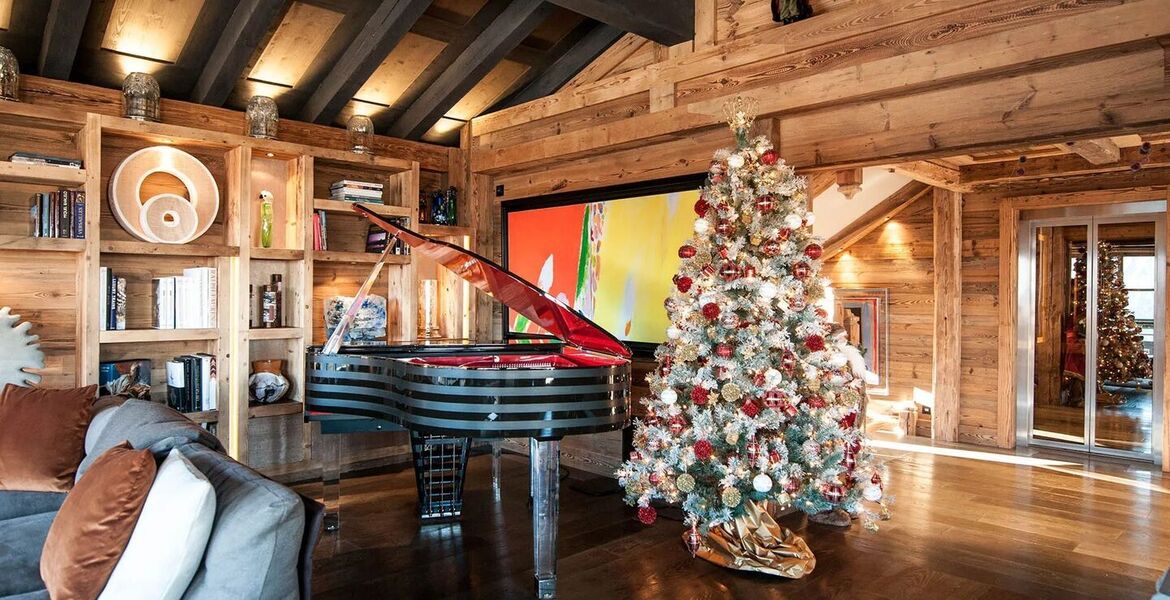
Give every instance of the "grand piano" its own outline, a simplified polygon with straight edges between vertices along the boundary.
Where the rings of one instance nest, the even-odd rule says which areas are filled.
[[[321,420],[323,432],[368,431],[402,427],[409,430],[422,518],[459,516],[469,439],[529,438],[536,594],[540,598],[555,598],[557,521],[559,498],[559,441],[565,436],[618,430],[628,426],[630,411],[630,350],[614,336],[528,282],[482,256],[449,243],[429,238],[384,220],[358,203],[354,210],[412,248],[412,252],[433,259],[558,338],[550,341],[515,340],[480,343],[427,343],[416,341],[371,345],[343,345],[344,335],[381,269],[379,262],[325,345],[308,348],[306,360],[306,406],[310,420]]]

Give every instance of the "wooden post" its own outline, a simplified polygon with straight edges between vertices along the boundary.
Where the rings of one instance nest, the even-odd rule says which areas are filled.
[[[958,440],[959,418],[959,390],[961,339],[960,323],[961,301],[961,258],[962,238],[961,195],[944,189],[934,188],[934,287],[935,315],[933,391],[934,395],[933,420],[933,436],[935,440],[952,442]]]
[[[75,381],[77,385],[97,384],[99,380],[100,338],[99,324],[104,316],[99,314],[100,285],[99,280],[100,259],[101,171],[101,121],[100,116],[89,114],[78,141],[86,172],[86,180],[83,189],[86,197],[85,212],[85,249],[79,257],[76,286],[78,302]]]
[[[226,153],[228,183],[225,209],[227,233],[226,244],[239,247],[238,256],[221,258],[216,261],[219,277],[219,305],[229,307],[218,315],[218,338],[215,351],[220,365],[220,389],[219,428],[226,426],[228,454],[241,463],[248,464],[248,427],[249,409],[248,378],[250,369],[249,326],[249,301],[244,298],[249,282],[251,239],[251,149],[246,147],[235,147]],[[221,441],[224,432],[220,431]]]
[[[1018,239],[1019,217],[1018,211],[1008,203],[1002,203],[999,212],[999,254],[998,361],[997,445],[1002,448],[1014,448],[1016,444],[1016,343],[1018,310],[1016,297],[1018,281]]]
[[[1163,342],[1164,365],[1162,393],[1163,398],[1162,421],[1160,425],[1162,429],[1161,442],[1161,467],[1164,472],[1170,472],[1170,404],[1167,400],[1170,395],[1170,360],[1170,351]],[[1170,260],[1166,266],[1166,276],[1164,280],[1166,286],[1170,286]],[[1170,298],[1165,303],[1166,316],[1170,318]],[[1167,212],[1167,226],[1165,231],[1170,232],[1170,212]],[[1169,335],[1164,330],[1163,335]],[[1164,321],[1164,323],[1170,323],[1170,321]],[[1158,452],[1158,448],[1153,451]]]

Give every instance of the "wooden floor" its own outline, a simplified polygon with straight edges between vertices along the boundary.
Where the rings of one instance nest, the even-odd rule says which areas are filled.
[[[803,534],[818,558],[815,572],[797,581],[729,571],[690,557],[680,542],[681,523],[662,520],[650,527],[639,525],[617,495],[593,498],[562,485],[559,556],[561,599],[688,598],[986,599],[1037,598],[1148,599],[1161,570],[1170,565],[1170,479],[1150,469],[1052,454],[1030,457],[966,448],[955,450],[887,442],[884,450],[893,478],[887,489],[895,496],[894,518],[873,534],[856,525],[845,532],[797,521],[787,523]],[[489,457],[472,458],[463,520],[459,525],[419,527],[415,513],[415,488],[411,470],[345,480],[341,535],[325,534],[318,548],[314,574],[314,597],[323,600],[359,598],[526,598],[531,592],[531,550],[526,457],[505,455],[503,500],[492,499]],[[311,495],[315,485],[299,489]]]

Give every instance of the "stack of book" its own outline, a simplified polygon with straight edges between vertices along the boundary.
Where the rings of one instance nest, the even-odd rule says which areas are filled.
[[[184,268],[184,275],[153,278],[153,288],[154,304],[152,326],[157,329],[175,329],[212,328],[217,326],[217,269],[209,267]]]
[[[218,410],[218,383],[216,357],[205,353],[179,356],[166,362],[167,394],[167,405],[181,412],[187,413]]]
[[[382,203],[383,184],[379,183],[350,180],[340,180],[330,185],[331,199],[343,201],[374,203]]]
[[[9,156],[9,161],[13,163],[26,164],[32,164],[81,169],[84,163],[79,159],[46,155],[24,152],[15,152]]]
[[[384,251],[389,244],[391,254],[400,255],[410,255],[410,248],[398,238],[392,236],[385,230],[375,225],[370,225],[368,229],[366,244],[366,252],[375,253],[380,253]],[[409,229],[409,218],[405,217],[388,217],[387,220],[393,224],[404,228]]]
[[[126,280],[117,276],[107,267],[100,267],[99,272],[99,309],[101,316],[100,323],[100,330],[126,330],[126,303],[127,299],[126,286]]]
[[[315,210],[312,219],[313,231],[313,249],[322,251],[328,249],[327,236],[326,211],[322,210]]]
[[[63,189],[59,191],[39,193],[32,195],[30,209],[32,237],[45,238],[62,238],[85,239],[85,195],[83,191]]]

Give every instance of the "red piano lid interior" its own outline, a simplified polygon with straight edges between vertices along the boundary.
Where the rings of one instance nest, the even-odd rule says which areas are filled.
[[[416,252],[438,262],[470,283],[565,342],[583,349],[628,358],[632,355],[629,348],[607,331],[530,283],[484,257],[456,245],[424,236],[392,224],[359,204],[354,203],[354,210],[391,234],[396,236]]]
[[[414,364],[472,369],[522,369],[526,370],[583,367],[602,367],[625,363],[608,355],[575,352],[563,354],[500,355],[480,356],[456,356],[414,357],[406,360]]]

